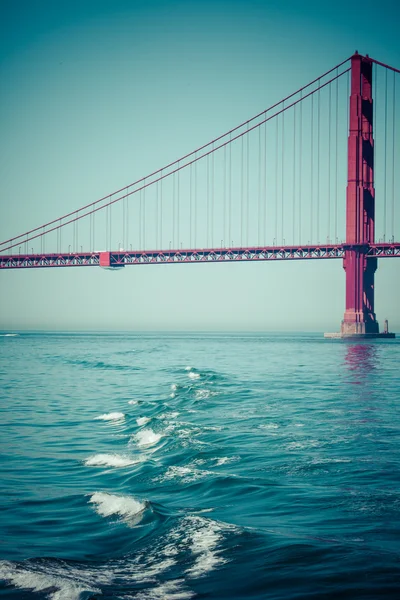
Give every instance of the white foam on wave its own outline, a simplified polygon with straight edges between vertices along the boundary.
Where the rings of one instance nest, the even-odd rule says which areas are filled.
[[[138,459],[133,459],[129,457],[116,454],[97,454],[92,456],[85,460],[85,466],[97,466],[122,467],[126,467],[132,465],[137,464],[142,461]]]
[[[279,425],[275,423],[266,423],[268,424],[263,424],[259,425],[259,428],[262,429],[278,429],[279,427]]]
[[[221,466],[239,460],[239,457],[234,456],[232,457],[222,457],[217,459],[216,462],[216,466]]]
[[[151,419],[148,417],[140,417],[136,419],[138,426],[143,426],[150,422]]]
[[[1,334],[0,337],[16,337],[20,335],[16,333],[7,333],[5,334]]]
[[[178,387],[178,385],[177,384],[173,384],[171,385],[171,389],[173,392],[177,391]]]
[[[19,564],[6,561],[0,561],[0,579],[17,588],[34,592],[46,592],[47,598],[54,600],[79,600],[82,593],[102,593],[98,587],[98,583],[110,583],[112,579],[112,575],[104,570],[101,573],[88,570],[75,569],[71,567],[66,568],[58,563],[47,562],[39,564]]]
[[[190,366],[186,366],[185,369],[185,371],[192,371],[192,367]]]
[[[189,371],[188,374],[189,378],[192,379],[198,379],[200,378],[200,374],[192,371]]]
[[[204,477],[215,474],[211,471],[201,470],[191,466],[170,466],[167,471],[161,480],[166,480],[177,479],[184,483],[190,483]]]
[[[138,446],[151,446],[156,444],[161,438],[163,434],[155,433],[152,429],[144,429],[138,432],[134,437]]]
[[[183,520],[179,529],[175,531],[175,536],[182,534],[185,536],[185,544],[190,552],[195,558],[193,565],[184,572],[191,578],[201,577],[216,568],[227,562],[226,558],[222,556],[222,544],[224,537],[224,533],[228,531],[237,531],[236,526],[224,524],[204,517],[193,515],[187,517]]]
[[[321,442],[317,440],[306,440],[302,441],[293,441],[286,445],[286,449],[291,451],[294,450],[299,450],[313,448],[317,448],[321,446]]]
[[[89,502],[95,505],[95,510],[100,516],[107,517],[117,515],[121,517],[126,522],[131,525],[139,523],[146,507],[146,504],[135,499],[129,496],[122,496],[110,494],[103,492],[95,492],[90,498]]]
[[[181,588],[182,582],[179,580],[170,580],[156,586],[153,589],[142,592],[134,597],[138,600],[189,600],[195,596],[195,593],[189,590],[185,590]]]
[[[178,417],[180,413],[178,412],[165,412],[167,413],[163,413],[157,417],[157,419],[162,420],[174,419],[174,418]]]
[[[130,405],[137,405],[138,403],[138,401],[136,400],[129,400],[128,403]]]
[[[153,581],[158,576],[162,574],[176,564],[175,558],[161,557],[153,555],[149,550],[150,554],[140,556],[135,559],[134,563],[130,565],[131,572],[134,577],[135,581],[142,583]]]
[[[229,561],[221,555],[222,548],[220,547],[224,537],[224,532],[231,531],[237,531],[236,526],[224,524],[199,516],[192,516],[187,518],[191,523],[191,527],[188,528],[188,536],[190,539],[190,549],[196,558],[193,566],[185,571],[191,577],[199,577]]]
[[[125,418],[125,414],[120,412],[112,412],[110,413],[106,413],[95,418],[95,420],[114,421],[121,420]]]
[[[198,389],[197,391],[196,389],[195,395],[196,399],[206,399],[213,395],[215,395],[210,391],[212,390],[204,389]]]

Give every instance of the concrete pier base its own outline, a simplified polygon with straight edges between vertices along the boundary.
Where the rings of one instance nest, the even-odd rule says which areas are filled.
[[[335,332],[333,333],[324,333],[324,338],[344,339],[355,340],[374,339],[378,338],[385,339],[391,339],[395,338],[395,333],[388,332],[374,333],[362,333],[358,334]]]
[[[351,322],[344,320],[342,321],[340,333],[325,333],[324,338],[347,339],[351,340],[374,339],[378,338],[383,339],[391,339],[395,338],[395,334],[388,331],[388,321],[384,320],[384,331],[379,333],[379,325],[375,318],[373,322],[367,320],[355,322]]]

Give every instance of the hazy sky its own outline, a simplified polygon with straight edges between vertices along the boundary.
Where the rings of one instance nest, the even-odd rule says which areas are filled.
[[[101,197],[170,162],[268,107],[358,50],[400,68],[399,4],[393,0],[355,2],[235,1],[186,0],[181,2],[120,0],[40,1],[0,2],[0,113],[2,134],[0,140],[0,240],[6,239]],[[8,329],[247,330],[338,330],[344,311],[344,273],[341,260],[269,263],[141,266],[110,272],[98,268],[15,270],[0,273],[0,328]],[[376,277],[376,312],[381,325],[387,317],[393,329],[400,332],[400,260],[381,259]]]

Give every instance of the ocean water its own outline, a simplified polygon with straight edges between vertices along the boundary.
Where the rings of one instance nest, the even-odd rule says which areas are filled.
[[[400,598],[400,340],[381,340],[359,343],[323,339],[320,335],[82,334],[21,334],[13,336],[0,335],[1,454],[0,475],[0,599],[101,600],[220,599]]]

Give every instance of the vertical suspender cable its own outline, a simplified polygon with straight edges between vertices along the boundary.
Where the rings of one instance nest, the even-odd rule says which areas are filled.
[[[328,154],[327,152],[328,158],[328,211],[327,234],[327,243],[331,242],[330,241],[330,235],[331,203],[331,87],[331,83],[329,86],[328,111]]]
[[[241,140],[241,196],[240,203],[241,201],[240,207],[241,205],[240,213],[241,217],[240,222],[240,244],[242,248],[243,246],[243,228],[244,212],[243,207],[244,185],[244,138],[242,135]]]
[[[138,223],[139,227],[139,250],[142,250],[142,190],[140,190],[139,193],[139,219]]]
[[[143,199],[143,249],[145,249],[146,245],[146,186],[146,180],[144,180]]]
[[[194,225],[193,238],[194,246],[196,249],[197,237],[197,159],[196,161],[194,164]],[[197,158],[197,151],[194,156],[195,160]]]
[[[211,157],[211,179],[210,183],[211,189],[210,188],[211,196],[211,224],[210,222],[211,230],[211,246],[214,247],[214,198],[215,194],[214,187],[214,181],[215,159],[215,154],[216,153],[212,152]],[[214,148],[214,142],[211,147]]]
[[[126,209],[127,207],[127,211],[126,220],[127,218],[126,225],[126,249],[130,248],[129,247],[129,211],[130,197],[128,197],[127,200],[127,204]],[[129,193],[130,189],[128,186],[128,191]]]
[[[112,205],[110,204],[109,223],[110,228],[109,235],[109,246],[110,252],[112,249]],[[111,195],[110,198],[111,200]]]
[[[125,205],[127,200],[126,196],[125,196],[122,201],[122,213],[123,211],[122,220],[122,248],[125,248],[125,232],[126,224],[125,219],[126,219],[125,215],[126,209]]]
[[[296,104],[294,107],[294,115],[293,138],[293,187],[292,210],[292,245],[295,245],[295,229],[296,221],[295,217],[296,205],[296,158],[297,154],[296,139]]]
[[[229,206],[229,222],[228,243],[228,247],[231,243],[231,236],[232,232],[231,228],[232,222],[232,143],[230,143],[229,146],[229,180],[228,178],[229,184],[229,194],[228,198]],[[231,133],[230,135],[230,141],[231,139]]]
[[[258,129],[258,216],[257,245],[260,246],[261,244],[261,157],[261,125]]]
[[[338,78],[336,81],[336,95],[335,106],[336,110],[335,125],[335,243],[339,242],[338,241],[337,237],[338,235],[337,219],[337,215],[338,189],[338,100],[339,96],[338,89]],[[335,72],[338,73],[338,68]]]
[[[209,186],[210,188],[209,179],[209,162],[210,158],[208,154],[207,156],[206,165],[207,175],[206,173],[207,181],[207,211],[206,220],[207,218],[206,227],[206,236],[207,234],[206,245],[208,249],[210,247],[209,232],[209,225],[210,199]]]
[[[299,245],[301,245],[301,229],[302,207],[301,205],[302,201],[302,101],[300,103],[300,122],[299,143],[300,147],[299,158]],[[300,93],[300,98],[302,99],[302,90]]]
[[[284,123],[285,111],[282,114],[282,132],[281,155],[281,242],[284,246]],[[283,100],[282,108],[284,109],[285,103]]]
[[[176,217],[175,213],[176,213],[175,205],[176,201],[175,202],[176,182],[176,173],[174,173],[172,177],[172,188],[173,186],[172,195],[172,245],[175,250],[175,225]]]
[[[311,153],[310,166],[310,193],[311,197],[310,220],[310,242],[313,243],[313,231],[314,209],[313,205],[314,195],[313,167],[314,155],[314,93],[311,96],[311,119],[310,146]]]
[[[163,246],[163,181],[162,177],[163,175],[163,171],[161,171],[160,190],[160,247],[162,250]]]
[[[264,244],[267,245],[267,135],[266,130],[268,124],[264,123],[264,158],[263,162],[264,174]],[[264,119],[266,114],[264,113]]]
[[[223,229],[222,227],[223,234],[223,238],[226,248],[226,240],[227,218],[227,191],[226,187],[227,181],[227,148],[228,147],[224,146],[223,163]]]
[[[160,248],[159,247],[159,242],[158,238],[159,230],[159,182],[156,182],[156,214],[155,227],[155,231],[156,249]]]
[[[392,107],[393,111],[392,116],[393,120],[392,129],[392,165],[392,213],[391,217],[392,229],[392,242],[394,242],[395,228],[395,210],[394,206],[395,186],[395,178],[394,174],[395,166],[395,149],[396,127],[395,113],[396,91],[396,74],[397,73],[393,72],[393,105]]]
[[[105,212],[106,217],[105,219],[106,223],[105,234],[105,250],[108,250],[108,218],[109,206],[107,206]]]
[[[180,242],[180,171],[178,170],[177,174],[177,248],[179,248]],[[178,160],[178,168],[179,169],[180,162]]]
[[[192,192],[193,174],[192,169],[193,171],[193,165],[191,164],[189,168],[190,168],[189,179],[189,248],[192,248]]]
[[[317,213],[316,217],[317,237],[317,243],[321,242],[320,241],[320,230],[319,232],[320,218],[319,211],[320,205],[320,89],[318,89],[318,99],[317,122]],[[320,87],[320,80],[318,80],[318,87]]]
[[[387,188],[387,123],[388,101],[388,71],[386,68],[385,75],[385,101],[384,124],[384,219],[383,217],[384,227],[383,240],[386,241],[386,220]]]
[[[275,230],[274,245],[277,245],[277,241],[278,233],[277,235],[278,225],[278,146],[279,124],[279,115],[276,118],[276,133],[275,156]]]
[[[246,136],[246,246],[250,245],[249,244],[249,212],[250,194],[249,181],[250,177],[249,176],[249,166],[250,144],[250,137],[248,133]],[[249,125],[247,122],[247,130],[249,129]]]

